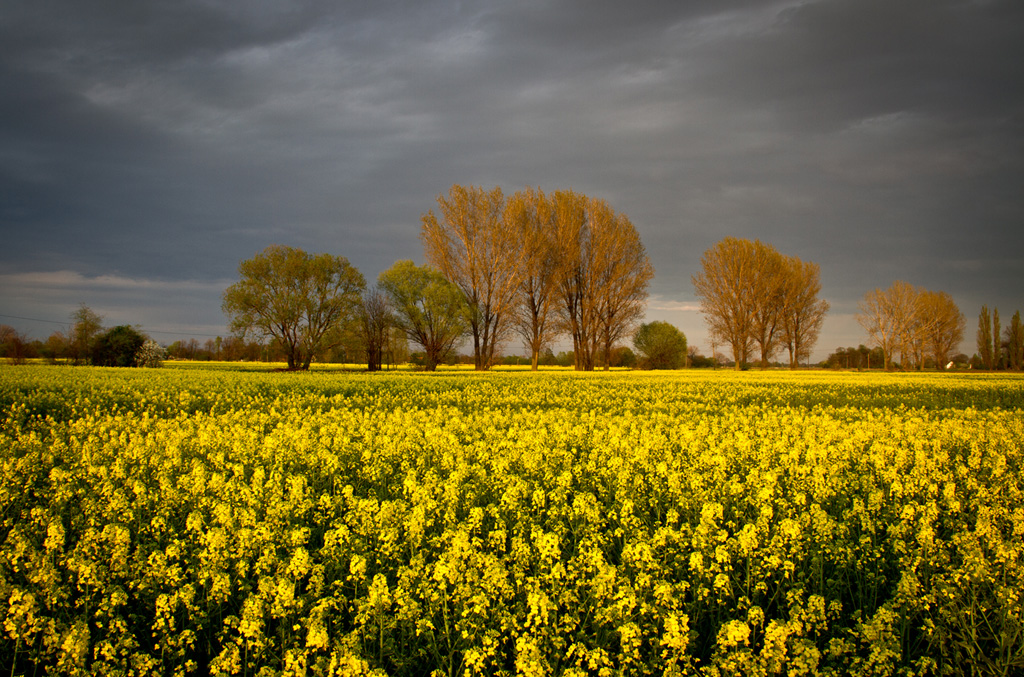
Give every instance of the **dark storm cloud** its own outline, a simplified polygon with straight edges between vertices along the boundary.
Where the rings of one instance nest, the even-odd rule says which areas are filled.
[[[0,10],[0,213],[6,246],[0,258],[3,283],[19,303],[0,312],[29,314],[33,301],[50,312],[60,289],[76,293],[66,307],[82,302],[145,310],[144,298],[163,290],[161,318],[223,332],[215,288],[232,278],[238,261],[275,242],[345,255],[371,279],[398,258],[420,258],[418,219],[453,182],[503,186],[570,187],[606,198],[638,226],[657,270],[650,313],[677,321],[698,344],[703,334],[689,281],[703,251],[724,235],[756,237],[822,265],[825,288],[835,311],[822,342],[864,340],[849,317],[863,291],[899,278],[951,292],[970,317],[983,302],[1011,308],[1022,286],[1024,138],[1024,6],[1017,2],[890,2],[831,0],[816,2],[483,2],[91,2],[7,2]],[[139,298],[122,296],[134,284]]]

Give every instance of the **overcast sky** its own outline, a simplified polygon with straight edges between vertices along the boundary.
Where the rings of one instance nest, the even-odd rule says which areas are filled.
[[[900,280],[951,294],[969,320],[963,350],[972,354],[980,305],[998,306],[1005,320],[1024,302],[1024,1],[810,0],[799,2],[445,1],[7,0],[0,5],[0,321],[42,339],[62,324],[82,302],[113,324],[136,324],[165,345],[179,338],[228,335],[219,303],[240,262],[274,243],[345,256],[371,281],[399,258],[423,262],[419,219],[453,183],[516,190],[523,187],[568,188],[604,199],[635,223],[655,267],[647,318],[673,321],[706,353],[707,336],[690,281],[704,251],[726,236],[756,238],[821,266],[823,294],[832,306],[814,357],[868,340],[852,317],[864,292]]]

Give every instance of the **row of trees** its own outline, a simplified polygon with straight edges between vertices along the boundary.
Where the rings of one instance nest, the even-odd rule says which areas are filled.
[[[464,337],[471,336],[475,368],[485,371],[496,361],[501,346],[517,334],[531,350],[531,365],[536,370],[542,350],[561,334],[572,337],[575,369],[591,370],[600,362],[608,369],[616,344],[633,332],[642,317],[653,270],[634,225],[601,200],[570,191],[523,190],[506,198],[501,191],[454,185],[447,195],[438,196],[438,214],[431,210],[423,216],[421,234],[428,266],[401,260],[379,276],[376,287],[367,290],[365,279],[345,258],[323,254],[313,255],[288,247],[274,245],[239,265],[240,280],[225,291],[222,307],[237,335],[271,336],[286,348],[289,369],[307,369],[316,353],[344,342],[346,334],[360,337],[370,371],[378,369],[395,331],[424,349],[426,370],[435,369]]]
[[[488,369],[498,348],[516,333],[530,350],[532,366],[536,369],[542,348],[559,335],[571,336],[577,370],[593,370],[599,358],[607,369],[615,344],[632,333],[643,314],[653,269],[637,231],[626,215],[615,212],[605,201],[568,190],[548,194],[530,187],[506,198],[498,187],[491,190],[453,185],[447,195],[439,195],[437,215],[432,210],[423,216],[421,233],[426,259],[460,290],[466,306],[476,369]]]
[[[33,357],[42,357],[51,361],[64,360],[75,365],[88,363],[98,366],[159,366],[164,356],[164,351],[159,345],[131,326],[124,325],[103,329],[102,318],[86,306],[82,306],[71,315],[72,324],[67,331],[54,331],[45,342],[31,341],[7,325],[0,326],[0,355],[17,363]]]
[[[808,359],[829,308],[828,302],[820,298],[820,266],[792,256],[781,255],[773,246],[757,241],[727,237],[705,252],[701,261],[701,271],[691,278],[712,342],[712,355],[718,342],[731,346],[736,369],[740,369],[748,362],[755,347],[760,351],[760,367],[766,368],[774,354],[783,347],[788,351],[790,368],[796,368],[800,361]]]
[[[1019,370],[1024,369],[1024,329],[1022,325],[1019,311],[1014,312],[1010,323],[1001,335],[998,308],[994,308],[991,317],[987,305],[981,308],[976,338],[979,359],[987,369],[1008,369]]]
[[[948,293],[931,291],[897,280],[887,290],[875,289],[866,293],[860,304],[856,319],[871,339],[883,351],[883,365],[886,370],[891,369],[894,355],[899,352],[901,365],[905,368],[921,368],[929,356],[939,366],[946,366],[962,340],[966,322],[963,315]]]

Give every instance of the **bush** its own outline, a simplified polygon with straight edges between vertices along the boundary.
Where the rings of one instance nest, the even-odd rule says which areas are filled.
[[[136,355],[142,347],[146,341],[145,337],[129,325],[122,325],[113,328],[98,337],[94,344],[92,352],[92,363],[97,366],[107,366],[128,367],[136,365]]]
[[[669,323],[660,321],[654,321],[640,326],[634,338],[634,345],[641,356],[640,364],[643,369],[677,369],[685,365],[685,359],[687,352],[687,343],[685,335],[677,328]]]
[[[165,356],[165,352],[163,348],[154,341],[150,339],[145,341],[138,351],[135,356],[135,365],[139,367],[146,367],[153,368],[162,367]]]

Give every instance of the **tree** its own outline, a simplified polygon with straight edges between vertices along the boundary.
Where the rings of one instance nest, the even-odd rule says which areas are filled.
[[[508,335],[517,298],[519,265],[522,250],[517,239],[517,229],[506,220],[504,199],[500,187],[485,192],[482,188],[453,185],[447,195],[438,195],[439,219],[432,210],[422,217],[421,235],[427,260],[463,293],[469,313],[469,320],[473,343],[475,369],[484,371],[492,365],[496,348]]]
[[[661,321],[654,321],[640,325],[633,338],[634,345],[641,357],[640,365],[646,369],[677,369],[684,366],[687,353],[687,341],[685,335],[677,328],[669,323]]]
[[[541,352],[560,332],[554,313],[555,297],[560,269],[556,249],[555,229],[551,202],[542,191],[529,188],[514,194],[506,203],[505,220],[509,229],[514,231],[520,250],[518,281],[518,301],[515,305],[514,327],[531,353],[531,370],[538,370]]]
[[[556,256],[559,262],[559,272],[557,280],[558,309],[562,328],[571,336],[573,343],[573,361],[576,370],[593,370],[592,349],[593,335],[595,330],[594,307],[588,300],[591,296],[592,279],[589,273],[586,219],[586,197],[571,191],[556,191],[552,196],[552,215],[554,223]]]
[[[59,359],[66,358],[70,342],[67,336],[61,331],[54,331],[47,339],[43,351],[44,357],[51,363]]]
[[[788,288],[788,276],[791,271],[785,258],[772,246],[755,240],[752,265],[746,283],[750,289],[753,306],[751,334],[754,343],[760,348],[760,368],[766,369],[772,356],[780,346],[783,332],[783,316]]]
[[[145,341],[135,354],[135,366],[147,368],[157,368],[163,366],[163,360],[165,356],[165,352],[161,345],[150,339]]]
[[[1024,327],[1021,322],[1020,312],[1016,311],[1012,317],[1010,325],[1005,330],[1005,334],[1009,364],[1010,368],[1017,371],[1024,369]]]
[[[993,341],[991,325],[991,321],[987,305],[983,305],[980,311],[976,339],[978,354],[985,368],[991,370],[994,364],[993,355]]]
[[[748,360],[748,356],[753,344],[754,315],[757,307],[754,296],[757,290],[748,282],[754,276],[757,258],[757,245],[749,240],[727,237],[703,253],[700,273],[691,277],[706,325],[713,340],[719,340],[731,346],[736,370],[740,369]]]
[[[919,307],[920,328],[924,346],[934,359],[937,367],[941,369],[949,362],[949,358],[961,343],[966,326],[966,319],[948,293],[943,292],[923,291],[919,298]]]
[[[336,333],[340,326],[356,313],[365,281],[361,273],[344,258],[327,254],[310,255],[299,249],[273,244],[254,257],[239,263],[240,281],[229,287],[224,293],[222,309],[229,318],[231,329],[241,336],[252,334],[277,339],[285,349],[289,369],[308,369],[315,354],[340,340]]]
[[[898,346],[901,351],[901,359],[905,360],[910,350],[908,341],[913,332],[918,312],[918,291],[911,285],[902,281],[896,281],[885,291],[877,289],[867,292],[859,305],[860,312],[856,316],[857,321],[865,330],[871,339],[882,349],[884,356],[884,369],[891,370],[892,355]]]
[[[70,316],[73,323],[68,351],[69,356],[74,364],[79,364],[88,359],[92,352],[92,342],[102,329],[102,318],[91,310],[88,306],[83,304]]]
[[[409,340],[422,346],[425,352],[425,367],[427,371],[434,371],[437,365],[443,362],[455,345],[465,334],[469,326],[468,317],[469,313],[462,292],[438,271],[428,267],[418,267],[411,261],[397,261],[391,268],[379,276],[378,285],[388,296],[395,315],[395,323],[405,334]]]
[[[602,200],[589,198],[571,191],[556,191],[550,198],[555,235],[555,249],[559,265],[556,288],[558,308],[564,330],[572,336],[576,370],[594,370],[596,351],[602,349],[606,366],[615,341],[627,335],[641,316],[653,270],[635,227],[624,215],[618,215]]]
[[[992,356],[992,369],[1000,369],[1002,364],[1001,328],[998,308],[993,308],[992,317],[992,339],[993,343]]]
[[[649,283],[653,277],[654,271],[638,233],[633,225],[625,215],[616,213],[602,200],[591,200],[589,219],[593,254],[592,275],[596,276],[595,293],[597,329],[595,333],[605,370],[610,368],[612,351],[615,344],[631,333],[644,315]]]
[[[0,325],[0,356],[5,357],[15,364],[24,364],[28,357],[30,343],[27,337],[8,325]]]
[[[364,292],[360,309],[358,325],[360,338],[365,350],[368,371],[377,371],[381,370],[388,337],[388,332],[392,319],[387,295],[378,287]]]
[[[830,307],[828,301],[818,298],[821,289],[820,276],[820,267],[815,263],[802,261],[795,257],[785,257],[785,292],[783,296],[781,309],[782,343],[788,349],[790,369],[796,369],[800,361],[809,359],[811,350],[816,343],[826,315]]]
[[[96,366],[119,367],[130,367],[136,365],[136,355],[145,343],[147,338],[130,326],[124,324],[113,328],[97,337],[93,343],[91,358],[92,364]]]

